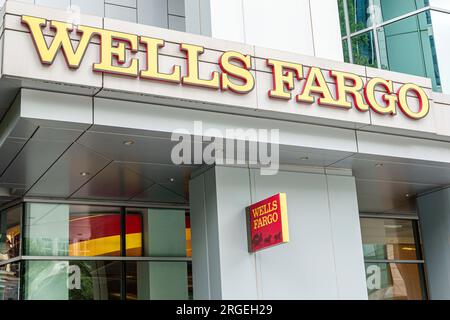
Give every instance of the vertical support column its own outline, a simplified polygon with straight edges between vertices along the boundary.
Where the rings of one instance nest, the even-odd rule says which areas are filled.
[[[418,197],[417,201],[419,212],[425,262],[428,283],[429,295],[429,299],[450,299],[450,203],[450,188],[438,191]]]
[[[194,299],[367,299],[366,284],[355,182],[353,176],[339,176],[314,173],[290,172],[280,171],[276,176],[261,176],[258,170],[245,168],[217,166],[191,179],[190,188],[192,240]],[[287,193],[290,237],[291,241],[286,244],[267,249],[257,253],[248,253],[245,208],[250,204],[281,192]]]
[[[220,256],[219,237],[218,214],[216,187],[216,180],[215,169],[212,168],[191,180],[190,185],[191,221],[192,242],[193,282],[194,299],[198,300],[203,299],[222,299]]]
[[[333,248],[334,252],[338,293],[340,299],[361,299],[368,300],[368,295],[366,285],[365,269],[363,253],[359,213],[357,198],[355,178],[352,176],[339,176],[327,175],[327,182],[331,224],[332,228]]]
[[[52,256],[60,256],[69,255],[69,205],[45,204],[26,204],[26,211],[24,225],[24,231],[27,241],[23,255]],[[25,266],[24,283],[24,300],[44,299],[51,300],[69,300],[68,275],[69,262],[65,261],[25,261],[21,266]]]
[[[186,252],[185,225],[185,210],[148,209],[148,214],[143,216],[145,251],[145,256],[171,256],[176,257],[185,256]],[[188,299],[187,284],[187,262],[154,262],[139,262],[137,268],[138,278],[141,279],[138,285],[138,295],[139,299],[150,299],[154,300],[163,299]]]
[[[186,32],[191,33],[199,34],[207,36],[211,36],[211,17],[210,0],[184,0],[185,2],[186,31]]]

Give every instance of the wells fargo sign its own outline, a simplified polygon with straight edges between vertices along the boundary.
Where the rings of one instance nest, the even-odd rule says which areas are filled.
[[[59,51],[63,52],[69,68],[78,69],[92,38],[97,36],[100,40],[100,61],[93,63],[93,71],[134,77],[152,81],[164,81],[184,85],[203,87],[218,90],[229,90],[239,94],[246,94],[255,89],[255,78],[251,71],[253,66],[251,56],[232,51],[224,52],[219,59],[220,71],[214,71],[208,79],[201,78],[199,70],[199,56],[205,51],[203,46],[181,43],[178,49],[186,55],[187,64],[186,73],[182,74],[181,65],[174,65],[170,73],[160,72],[158,65],[160,49],[165,46],[165,40],[80,25],[76,29],[79,36],[79,42],[76,48],[73,47],[69,34],[75,28],[72,24],[56,21],[50,21],[50,27],[54,32],[54,37],[48,45],[42,32],[47,23],[47,19],[22,15],[22,23],[29,29],[42,64],[51,65]],[[304,65],[267,58],[266,63],[272,70],[273,84],[267,95],[274,99],[295,100],[299,103],[311,104],[317,101],[319,105],[335,107],[345,110],[353,107],[362,112],[366,112],[370,109],[380,114],[395,116],[399,110],[411,119],[422,119],[428,114],[430,106],[429,99],[422,87],[412,83],[403,84],[396,92],[392,81],[374,77],[366,82],[359,76],[351,73],[331,70],[327,71],[334,82],[330,84],[325,81],[324,70],[312,66],[304,77]],[[141,63],[135,56],[141,45],[146,48],[146,63]],[[417,97],[420,106],[415,108],[410,105],[408,96]],[[295,84],[301,81],[304,83],[300,91],[294,92]],[[376,99],[375,91],[381,91],[381,98]],[[336,96],[332,95],[330,86],[334,86]],[[145,69],[139,66],[145,64]]]
[[[280,193],[252,205],[246,208],[249,252],[254,252],[283,243],[289,242],[289,237],[287,213],[286,194],[284,193]]]

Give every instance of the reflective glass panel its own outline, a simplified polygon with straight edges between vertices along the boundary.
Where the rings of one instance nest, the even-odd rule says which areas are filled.
[[[188,275],[192,268],[188,267],[188,262],[159,262],[126,262],[126,276],[127,300],[186,300],[192,297],[192,274]]]
[[[127,235],[126,239],[127,255],[136,257],[140,256],[181,257],[191,256],[190,227],[189,216],[185,210],[165,209],[151,209],[127,208],[127,216],[126,225]]]
[[[89,261],[26,261],[25,263],[23,291],[25,300],[119,300],[121,297],[120,293],[121,279],[121,262]]]
[[[347,40],[343,40],[342,44],[343,48],[344,61],[348,63],[350,62],[348,47],[348,42]]]
[[[378,44],[380,52],[381,68],[399,72],[430,78],[432,79],[434,89],[440,91],[441,89],[441,82],[438,63],[436,53],[435,38],[433,32],[431,16],[429,10],[420,14],[409,17],[387,25],[383,27],[377,28]]]
[[[373,33],[374,32],[370,31],[356,36],[351,37],[352,48],[353,62],[355,64],[372,67],[376,68],[377,66],[376,50],[374,40]]]
[[[380,0],[383,20],[386,21],[400,16],[420,9],[429,5],[429,1],[427,0]]]
[[[0,300],[19,300],[19,291],[20,263],[13,263],[12,264],[8,264],[0,267]]]
[[[338,0],[338,4],[339,16],[340,22],[341,36],[343,36],[347,35],[346,28],[345,18],[344,5],[343,0]]]
[[[364,257],[367,259],[374,259],[417,260],[418,256],[416,249],[416,242],[415,242],[413,221],[409,220],[393,219],[367,218],[361,218],[361,225]]]
[[[398,17],[422,8],[428,5],[428,0],[351,0],[347,0],[347,5],[350,29],[351,33],[359,31]]]
[[[21,230],[22,205],[20,205],[0,212],[0,261],[8,260],[20,255],[20,244],[21,238],[20,234]]]
[[[347,0],[347,4],[349,20],[350,30],[352,33],[366,28],[372,26],[372,25],[381,23],[383,19],[382,16],[380,4],[380,0]]]
[[[33,256],[121,256],[121,223],[120,208],[109,207],[57,204],[40,204],[28,203],[26,206],[26,215],[24,227],[25,233],[25,254]]]
[[[419,300],[423,299],[423,293],[421,280],[422,265],[414,264],[384,263],[365,263],[366,273],[366,277],[369,300]]]

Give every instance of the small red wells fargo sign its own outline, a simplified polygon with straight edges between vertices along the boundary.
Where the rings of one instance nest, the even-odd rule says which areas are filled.
[[[247,220],[248,238],[249,252],[254,252],[283,243],[289,242],[286,195],[285,193],[278,194],[256,203],[246,208]]]

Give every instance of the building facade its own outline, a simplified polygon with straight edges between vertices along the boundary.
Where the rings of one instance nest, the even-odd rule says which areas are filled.
[[[317,0],[38,0],[16,1],[2,1],[0,34],[0,299],[112,300],[199,299],[450,299],[450,80],[449,49],[444,37],[450,30],[448,1]],[[289,242],[257,252],[249,252],[246,207],[279,193],[286,193]]]

